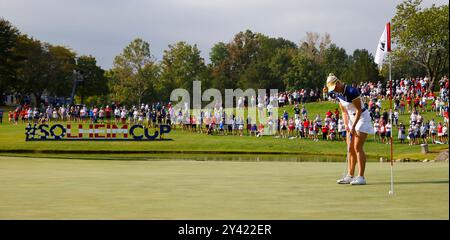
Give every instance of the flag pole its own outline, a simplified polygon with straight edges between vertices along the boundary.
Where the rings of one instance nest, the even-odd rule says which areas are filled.
[[[389,71],[389,75],[390,95],[390,118],[391,129],[390,140],[390,160],[391,170],[390,175],[391,173],[390,189],[389,194],[392,195],[394,194],[394,188],[393,169],[393,123],[393,118],[392,103],[393,93],[392,84],[391,65],[391,53],[389,52],[388,51]]]

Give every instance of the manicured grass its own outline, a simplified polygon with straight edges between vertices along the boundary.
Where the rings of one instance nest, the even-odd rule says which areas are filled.
[[[342,174],[343,163],[255,162],[201,161],[114,161],[0,157],[0,219],[449,219],[449,163],[400,163],[395,165],[395,196],[389,198],[389,163],[369,163],[367,167],[367,178],[369,185],[361,186],[337,185],[334,180]]]

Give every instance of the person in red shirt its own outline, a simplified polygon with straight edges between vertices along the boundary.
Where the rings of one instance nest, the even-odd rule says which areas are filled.
[[[330,118],[331,118],[332,114],[331,110],[328,110],[328,112],[326,114],[327,117]]]
[[[190,115],[192,116],[190,116],[190,121],[191,131],[194,132],[196,131],[196,120],[195,116]]]
[[[23,124],[24,122],[25,124],[26,119],[27,111],[24,107],[20,113],[20,116]]]
[[[309,125],[310,123],[308,119],[306,118],[304,118],[303,123],[303,136],[306,138],[308,138],[309,134]]]
[[[443,135],[444,137],[443,132],[443,126],[441,122],[440,121],[437,127],[439,140],[441,142],[443,142]]]
[[[339,120],[339,112],[338,108],[336,108],[334,114],[337,120],[338,118]]]
[[[412,101],[412,97],[409,95],[408,95],[406,100],[407,102],[408,112],[410,113],[412,109],[412,103],[411,105]]]
[[[13,116],[13,112],[11,111],[9,111],[8,114],[8,120],[10,124],[12,124],[14,120]]]
[[[111,116],[112,111],[110,107],[109,106],[108,104],[105,109],[105,115],[108,122],[110,121],[112,114]]]
[[[264,126],[261,122],[258,127],[258,130],[257,137],[263,136],[264,134]]]
[[[414,111],[418,111],[418,109],[417,109],[419,106],[420,100],[419,96],[416,96],[414,100]]]
[[[19,112],[17,109],[15,112],[14,110],[13,116],[14,120],[14,124],[17,125],[18,123],[19,116]]]
[[[326,126],[325,124],[322,128],[323,140],[327,140],[328,130],[327,124]]]

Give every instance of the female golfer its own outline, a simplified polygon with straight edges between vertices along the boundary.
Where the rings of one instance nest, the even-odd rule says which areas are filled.
[[[366,110],[358,89],[341,82],[334,74],[330,73],[327,79],[327,84],[328,92],[334,92],[339,101],[339,105],[341,109],[345,128],[347,132],[347,142],[349,158],[348,163],[348,170],[347,174],[348,175],[337,181],[340,184],[362,185],[367,184],[364,175],[365,169],[366,157],[363,148],[363,146],[368,134],[373,134],[374,132],[370,115],[367,109]],[[359,169],[359,173],[357,177],[354,177],[356,162],[358,162]]]

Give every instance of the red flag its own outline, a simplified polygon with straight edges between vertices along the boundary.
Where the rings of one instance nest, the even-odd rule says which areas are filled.
[[[389,21],[386,25],[387,33],[387,51],[390,52],[391,52],[391,36],[390,23]]]

